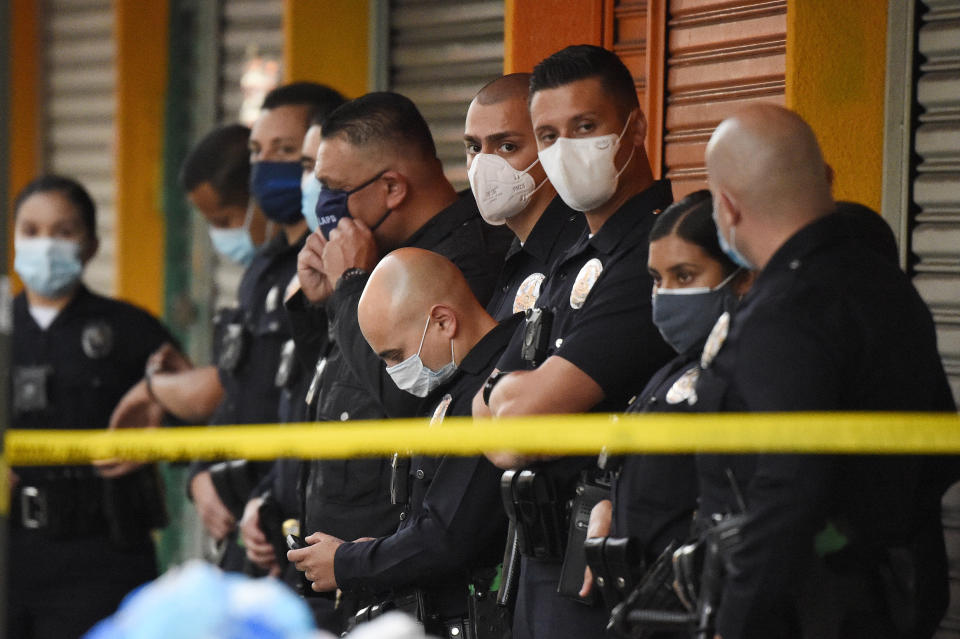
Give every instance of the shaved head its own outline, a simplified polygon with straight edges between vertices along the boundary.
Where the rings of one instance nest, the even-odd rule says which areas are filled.
[[[824,214],[834,207],[830,193],[829,173],[813,131],[802,118],[790,110],[770,104],[756,104],[748,107],[722,122],[713,133],[706,151],[706,162],[711,186],[724,192],[742,208],[777,215],[803,210],[813,214]]]
[[[531,73],[513,73],[498,78],[485,85],[477,94],[474,99],[480,104],[486,106],[497,104],[507,100],[520,98],[526,102],[528,98]]]
[[[443,328],[443,321],[453,325],[450,339],[460,342],[457,351],[465,355],[479,338],[496,323],[485,311],[473,294],[461,271],[449,260],[434,252],[416,248],[402,248],[392,252],[382,259],[372,273],[359,300],[358,321],[362,333],[373,349],[389,364],[398,363],[416,352],[429,318]],[[441,344],[442,348],[438,348],[439,366],[450,360],[450,346]],[[429,366],[430,350],[425,340],[422,355],[423,362]]]

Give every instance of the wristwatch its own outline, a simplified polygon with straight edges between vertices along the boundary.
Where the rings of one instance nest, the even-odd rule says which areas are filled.
[[[490,375],[485,382],[482,391],[482,397],[485,405],[489,406],[490,396],[494,388],[500,380],[504,378],[510,372],[498,370]]]
[[[344,286],[346,282],[357,277],[366,276],[369,274],[366,270],[356,267],[352,267],[343,272],[337,281],[335,287],[338,290]]]

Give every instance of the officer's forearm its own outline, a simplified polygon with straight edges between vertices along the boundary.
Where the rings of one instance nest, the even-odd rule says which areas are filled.
[[[206,423],[223,398],[223,390],[216,368],[212,366],[207,366],[176,373],[155,373],[151,380],[151,388],[154,396],[166,411],[186,422]]]
[[[576,366],[561,357],[555,355],[550,357],[535,370],[512,372],[497,383],[490,394],[489,406],[491,414],[498,417],[537,414],[557,414],[586,412],[605,397],[602,388],[590,377]]]

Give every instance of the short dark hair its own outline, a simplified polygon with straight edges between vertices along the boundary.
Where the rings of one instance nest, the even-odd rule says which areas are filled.
[[[530,99],[538,91],[556,88],[576,81],[595,77],[599,78],[604,89],[616,100],[618,108],[624,118],[633,110],[639,107],[634,80],[630,72],[619,57],[613,52],[598,46],[584,44],[569,46],[547,57],[535,66],[530,81]]]
[[[190,151],[181,166],[180,181],[183,189],[189,194],[203,183],[209,183],[219,196],[221,204],[247,207],[249,199],[250,162],[248,144],[250,129],[242,124],[231,124],[216,128],[205,135]]]
[[[309,124],[322,124],[323,120],[334,110],[346,101],[343,95],[328,86],[311,82],[296,82],[276,87],[265,96],[261,109],[270,110],[283,106],[304,106],[308,107],[307,119]]]
[[[423,157],[436,158],[436,149],[430,129],[420,112],[409,98],[393,92],[373,92],[347,102],[331,113],[323,124],[322,139],[329,139],[338,135],[344,136],[352,146],[364,146],[371,143],[384,144],[394,147],[397,151],[406,152],[412,149],[419,150]]]
[[[528,98],[529,87],[531,74],[518,72],[504,75],[485,84],[477,93],[474,99],[481,105],[487,106],[497,104],[506,100],[518,97]]]
[[[717,228],[712,216],[713,206],[710,190],[702,189],[693,192],[671,205],[657,216],[649,235],[650,242],[675,234],[682,239],[701,248],[709,257],[720,263],[725,274],[732,273],[738,267],[721,249],[717,234]]]
[[[46,174],[36,178],[26,185],[18,194],[14,203],[14,215],[15,219],[24,201],[31,196],[38,193],[57,192],[62,194],[75,208],[80,217],[81,222],[91,239],[95,239],[97,235],[96,226],[96,207],[88,191],[78,182],[70,178],[54,174]]]

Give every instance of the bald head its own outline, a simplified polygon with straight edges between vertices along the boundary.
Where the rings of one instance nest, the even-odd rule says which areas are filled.
[[[738,207],[771,216],[818,217],[833,209],[827,168],[812,129],[796,113],[776,105],[758,104],[746,108],[721,123],[714,132],[707,147],[706,161],[711,187],[725,193]]]
[[[359,301],[358,320],[363,335],[374,350],[390,365],[398,363],[416,353],[423,337],[422,360],[427,367],[438,369],[450,360],[450,341],[455,342],[458,362],[496,322],[487,314],[475,297],[460,270],[451,262],[437,253],[416,248],[402,248],[392,252],[382,259],[370,276]],[[435,330],[424,336],[425,328],[429,328],[428,317]]]
[[[480,104],[486,106],[497,104],[510,99],[522,99],[525,103],[528,98],[531,73],[514,73],[505,75],[486,84],[477,94],[474,99]]]

